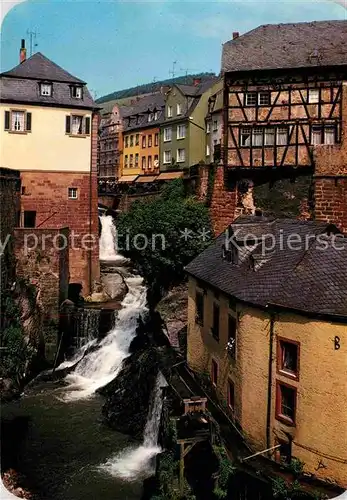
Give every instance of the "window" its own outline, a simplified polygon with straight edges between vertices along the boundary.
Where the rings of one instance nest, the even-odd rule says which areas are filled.
[[[84,136],[90,134],[90,117],[85,117],[81,115],[67,115],[66,118],[66,133],[72,135],[76,136],[80,135]]]
[[[318,103],[319,101],[319,89],[309,89],[308,92],[308,100],[307,98],[308,103]]]
[[[51,96],[52,94],[52,84],[48,83],[42,83],[40,86],[40,94],[43,96]]]
[[[68,198],[71,199],[76,199],[78,198],[77,193],[77,188],[70,187],[72,188],[68,188]]]
[[[278,371],[282,374],[297,379],[299,375],[299,344],[288,340],[278,339],[277,351],[277,355]]]
[[[24,211],[24,218],[23,223],[25,228],[32,228],[36,227],[36,211]]]
[[[71,95],[73,98],[80,99],[82,98],[82,87],[78,86],[73,86],[71,89]]]
[[[245,94],[245,105],[248,106],[255,106],[257,103],[257,93],[255,92],[249,92]]]
[[[154,119],[154,114],[153,113],[149,113],[148,118],[148,122],[152,122]]]
[[[251,146],[251,129],[249,128],[242,128],[240,134],[240,142],[241,146],[247,147]]]
[[[210,145],[208,144],[206,144],[206,156],[210,156]]]
[[[172,129],[170,126],[169,128],[165,128],[164,131],[164,142],[168,142],[171,141],[172,137]]]
[[[216,361],[212,359],[211,366],[211,378],[213,385],[215,385],[216,386],[218,382],[218,366]]]
[[[23,110],[13,110],[11,111],[5,111],[4,129],[8,131],[22,133],[31,131],[31,127],[32,117],[31,113],[29,113]]]
[[[160,156],[156,155],[154,157],[154,167],[157,168],[159,167],[159,157]]]
[[[137,152],[135,155],[135,168],[138,168],[139,164],[139,155]]]
[[[185,149],[177,149],[177,163],[184,162],[185,160]]]
[[[295,425],[296,407],[296,388],[287,385],[278,381],[277,380],[276,395],[276,418],[290,425]]]
[[[252,145],[255,146],[262,146],[263,142],[263,129],[261,128],[255,127],[257,128],[253,128],[252,133]]]
[[[177,115],[181,115],[182,113],[182,108],[180,103],[177,103]]]
[[[155,133],[154,143],[154,147],[155,146],[157,147],[159,144],[159,134],[157,133]]]
[[[211,123],[212,122],[208,121],[206,123],[206,133],[210,133],[211,129]]]
[[[168,151],[164,151],[163,156],[163,163],[166,164],[171,163],[172,156],[171,155],[171,150],[166,150]]]
[[[265,127],[264,140],[264,145],[267,146],[274,145],[275,139],[275,129],[271,127],[267,127],[266,129]]]
[[[231,410],[234,410],[235,406],[235,387],[233,381],[229,380],[228,383],[228,392],[227,396],[228,406]]]
[[[186,127],[183,123],[183,125],[178,125],[177,128],[177,139],[181,139],[185,138],[186,134]]]
[[[170,118],[173,116],[173,110],[172,106],[168,106],[167,109],[167,117]]]
[[[235,359],[236,349],[236,335],[237,325],[236,318],[233,316],[229,314],[228,317],[228,340],[227,349],[228,353],[232,359]]]
[[[144,155],[142,158],[142,169],[145,170],[146,168],[146,158]]]
[[[195,321],[202,326],[204,322],[204,296],[202,292],[198,291],[196,291],[196,314]]]
[[[148,137],[148,147],[152,147],[152,136],[151,133]]]
[[[311,144],[313,145],[317,145],[322,143],[322,126],[320,125],[313,125],[311,131]]]
[[[215,133],[218,129],[218,122],[219,121],[215,120],[213,122],[213,130]]]
[[[149,170],[152,169],[152,156],[148,156],[148,168]]]
[[[335,126],[331,126],[327,125],[324,128],[324,144],[335,144],[336,131]]]
[[[270,105],[271,100],[269,91],[268,93],[267,91],[264,92],[259,92],[258,97],[258,102],[259,106],[266,106]]]
[[[154,114],[154,119],[155,121],[158,120],[159,116],[159,112],[157,111],[155,111]]]
[[[129,144],[129,136],[126,136],[125,139],[125,148],[128,148]]]
[[[288,141],[288,128],[286,127],[279,127],[277,130],[277,145],[287,145]]]
[[[124,164],[125,168],[128,168],[129,164],[128,166],[128,155],[125,155],[125,160]]]
[[[145,134],[142,138],[142,148],[146,148],[146,137]]]
[[[139,144],[139,134],[136,134],[135,139],[135,145],[138,146]]]
[[[130,147],[133,147],[134,145],[134,137],[132,134],[130,137]]]
[[[213,318],[212,331],[212,335],[215,339],[215,340],[219,341],[219,325],[220,313],[219,306],[218,304],[214,302],[213,305]]]
[[[133,154],[130,154],[130,157],[129,168],[132,168],[133,166]]]

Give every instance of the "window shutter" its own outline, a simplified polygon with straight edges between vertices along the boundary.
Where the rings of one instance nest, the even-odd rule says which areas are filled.
[[[90,117],[86,117],[85,120],[85,134],[88,135],[90,134]]]
[[[9,111],[5,111],[5,124],[4,129],[6,130],[10,130],[10,113]]]
[[[32,121],[32,114],[28,112],[26,115],[26,131],[31,131]]]
[[[67,115],[66,118],[66,133],[71,133],[71,119],[70,115]]]

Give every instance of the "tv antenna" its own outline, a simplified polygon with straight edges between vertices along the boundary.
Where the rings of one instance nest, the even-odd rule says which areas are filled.
[[[31,30],[27,29],[27,34],[29,37],[29,56],[30,58],[33,54],[34,49],[35,50],[38,45],[37,41],[36,41],[39,34],[36,30]]]
[[[189,72],[191,72],[198,71],[198,70],[190,68],[180,68],[180,71],[183,71],[185,73],[185,77],[187,77]]]
[[[169,75],[173,76],[171,77],[174,78],[175,78],[175,69],[177,62],[178,61],[173,61],[172,70],[169,71]]]

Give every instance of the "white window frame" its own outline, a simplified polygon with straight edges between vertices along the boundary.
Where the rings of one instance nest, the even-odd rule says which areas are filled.
[[[50,83],[41,83],[40,86],[40,94],[41,96],[45,96],[49,97],[52,96],[52,84]]]
[[[218,120],[214,120],[213,123],[213,132],[217,132],[218,130]]]
[[[267,106],[271,105],[271,96],[270,92],[266,91],[259,91],[258,96],[258,105],[261,106]],[[261,101],[263,97],[266,97],[266,101],[265,103]]]
[[[337,144],[336,143],[336,127],[333,125],[325,125],[324,130],[324,144],[329,145]],[[332,142],[330,142],[327,139],[329,136],[332,137]],[[327,132],[328,130],[330,134],[328,136]]]
[[[179,124],[181,125],[177,125],[177,135],[176,133],[177,140],[184,139],[186,136],[186,125],[184,124]],[[180,129],[181,131],[183,128],[183,135],[179,133]]]
[[[182,113],[182,107],[181,103],[177,103],[176,108],[176,112],[179,117]]]
[[[251,145],[251,136],[252,132],[251,128],[242,127],[240,133],[240,145],[243,147],[250,147]],[[245,138],[244,140],[245,136],[249,136],[246,139]]]
[[[322,135],[323,131],[322,129],[322,125],[313,125],[311,129],[311,144],[314,145],[318,145],[322,144]],[[318,139],[317,141],[315,140]]]
[[[319,103],[319,89],[317,88],[311,88],[313,89],[308,89],[307,102],[311,104],[315,104]]]
[[[254,127],[252,130],[252,146],[255,147],[260,147],[263,145],[264,137],[264,131],[262,127]]]
[[[82,90],[82,86],[73,86],[71,89],[71,96],[76,99],[82,99],[83,94]]]
[[[286,145],[288,144],[289,132],[287,127],[278,127],[276,132],[277,136],[276,135],[277,145],[280,146]],[[281,143],[281,137],[285,137],[285,142]]]
[[[68,199],[74,200],[78,199],[78,189],[74,187],[69,187],[68,190]]]
[[[250,92],[246,92],[245,97],[245,106],[256,106],[257,104],[257,92],[252,91]]]
[[[177,163],[184,163],[186,161],[185,152],[185,148],[178,148],[177,151]],[[180,152],[183,152],[183,160],[181,157]]]
[[[170,118],[173,116],[173,109],[171,105],[168,105],[167,110],[167,117]]]
[[[163,164],[171,164],[172,160],[172,155],[171,150],[167,150],[163,152]],[[167,155],[169,155],[169,159],[166,158]]]
[[[13,132],[26,132],[26,111],[22,110],[11,110],[10,113],[10,131]],[[16,121],[15,116],[20,117],[22,117],[22,119],[17,119]],[[22,124],[23,128],[21,126]]]
[[[275,143],[275,135],[276,131],[274,127],[266,127],[264,131],[264,146],[273,146]]]
[[[211,121],[207,121],[206,124],[206,133],[210,133],[211,129]]]
[[[152,122],[154,119],[154,113],[149,113],[148,118],[148,122]]]
[[[164,128],[163,141],[166,142],[170,142],[172,139],[172,127],[166,127],[168,128]],[[167,137],[169,134],[169,138]]]
[[[157,111],[155,111],[154,114],[154,120],[157,121],[159,116],[159,112]]]
[[[211,152],[210,149],[211,151],[210,145],[208,142],[206,145],[206,156],[210,156]]]

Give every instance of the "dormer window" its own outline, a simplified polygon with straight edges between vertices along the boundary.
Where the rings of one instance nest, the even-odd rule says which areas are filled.
[[[40,92],[41,96],[51,96],[52,94],[52,84],[50,83],[41,83],[40,86]]]
[[[152,122],[154,118],[154,114],[153,113],[149,113],[148,118],[148,122]]]
[[[82,87],[80,86],[75,86],[71,87],[71,93],[72,97],[78,99],[82,99]]]
[[[155,111],[154,115],[154,119],[155,121],[158,120],[159,116],[159,112],[157,111]]]

